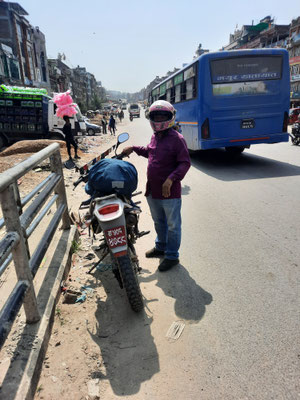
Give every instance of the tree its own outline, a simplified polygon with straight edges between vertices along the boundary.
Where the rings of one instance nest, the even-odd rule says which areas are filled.
[[[85,104],[81,102],[78,102],[78,105],[80,109],[82,114],[85,114],[87,110],[87,108]]]
[[[94,96],[91,103],[91,108],[95,110],[98,109],[102,108],[101,107],[101,102],[100,98],[96,95],[94,95]]]

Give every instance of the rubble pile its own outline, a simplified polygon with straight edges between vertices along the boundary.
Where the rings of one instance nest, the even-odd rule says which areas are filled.
[[[52,140],[44,139],[42,140],[32,140],[20,141],[12,145],[0,153],[0,157],[4,157],[16,154],[31,153],[35,153],[54,143],[54,141]],[[66,147],[66,143],[63,141],[57,140],[56,142],[60,144],[61,154],[62,156],[67,155]]]
[[[0,153],[0,173],[16,165],[24,160],[28,158],[33,154],[43,149],[53,143],[54,143],[54,140],[29,140],[17,142]],[[68,157],[65,142],[63,141],[57,141],[60,146],[60,150],[62,158],[65,159]]]

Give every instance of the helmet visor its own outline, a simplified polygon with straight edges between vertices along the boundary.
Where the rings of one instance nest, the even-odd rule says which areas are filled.
[[[173,115],[172,113],[168,111],[163,111],[163,110],[161,111],[153,111],[149,113],[149,117],[151,121],[156,122],[165,122],[173,119]]]

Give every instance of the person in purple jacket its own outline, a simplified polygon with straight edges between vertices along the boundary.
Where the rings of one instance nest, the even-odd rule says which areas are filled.
[[[166,271],[173,267],[179,263],[179,250],[181,239],[181,182],[191,165],[188,151],[186,143],[182,135],[176,131],[173,127],[175,120],[175,109],[168,101],[160,100],[155,102],[150,106],[149,113],[149,120],[154,133],[149,144],[145,147],[141,146],[126,147],[123,151],[127,156],[133,152],[148,159],[146,195],[154,223],[157,236],[154,248],[146,252],[146,257],[165,257],[158,267],[159,271]]]

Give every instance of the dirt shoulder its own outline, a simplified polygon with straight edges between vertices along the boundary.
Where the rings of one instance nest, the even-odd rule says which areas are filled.
[[[69,276],[64,285],[63,290],[81,292],[86,300],[73,304],[64,303],[66,296],[62,295],[56,309],[56,316],[35,399],[43,399],[50,400],[75,398],[81,400],[102,398],[112,392],[111,385],[114,393],[118,393],[122,396],[122,387],[127,379],[132,379],[133,371],[127,368],[128,377],[123,376],[126,370],[124,367],[130,359],[129,354],[136,358],[140,352],[144,353],[146,348],[144,356],[152,358],[154,353],[154,363],[158,363],[153,344],[149,347],[146,344],[151,336],[149,317],[143,313],[137,316],[130,309],[125,293],[120,288],[110,269],[109,260],[105,260],[100,270],[94,270],[91,275],[86,273],[98,260],[93,250],[99,242],[89,237],[88,230],[80,230],[80,241],[74,255]],[[78,213],[78,208],[81,201],[86,198],[83,184],[73,191],[72,184],[75,174],[74,170],[64,170],[69,209],[79,218],[83,216],[85,211]],[[127,327],[131,319],[135,320],[140,319],[139,328],[134,335]],[[106,141],[102,139],[96,154],[106,149],[115,141],[108,137]],[[153,373],[142,371],[141,381],[149,380]],[[123,372],[121,375],[117,372],[122,365]],[[91,151],[86,158],[91,159]],[[81,164],[86,154],[79,160]],[[137,343],[138,336],[143,339]]]

